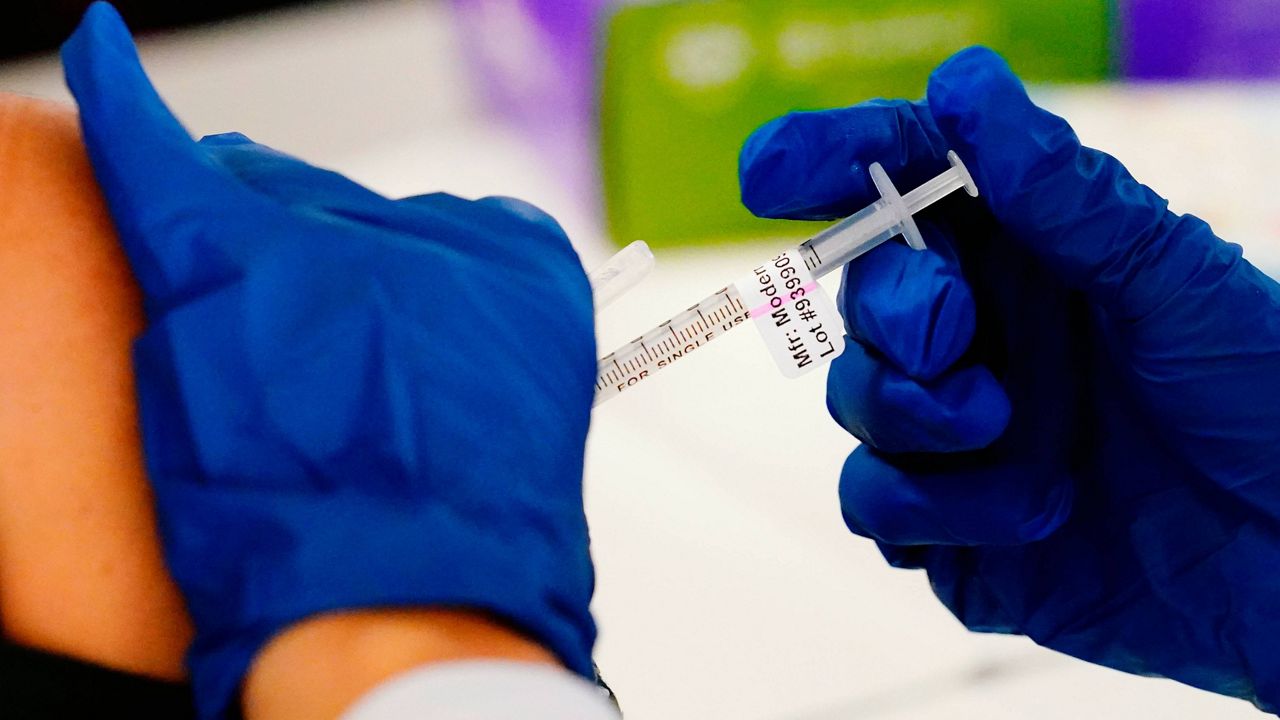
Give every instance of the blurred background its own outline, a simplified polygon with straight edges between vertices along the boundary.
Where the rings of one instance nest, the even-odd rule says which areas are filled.
[[[126,0],[117,4],[140,35],[143,60],[161,91],[195,135],[235,130],[396,196],[444,189],[463,196],[514,195],[537,203],[562,220],[589,268],[632,239],[647,239],[659,252],[655,275],[598,318],[602,354],[696,300],[814,227],[752,219],[736,200],[736,152],[752,127],[785,111],[851,104],[874,96],[920,96],[930,68],[955,50],[978,42],[998,48],[1031,84],[1036,99],[1071,120],[1086,143],[1113,153],[1181,210],[1202,216],[1265,270],[1280,272],[1280,204],[1272,200],[1273,170],[1280,162],[1280,0],[734,0],[635,2],[600,0],[375,0],[340,2]],[[891,720],[1055,718],[1254,718],[1252,706],[1159,680],[1126,676],[1037,649],[1026,639],[970,635],[932,597],[922,574],[887,569],[873,546],[843,530],[835,493],[839,467],[855,443],[826,418],[822,373],[782,380],[753,333],[743,331],[597,410],[589,450],[587,495],[598,574],[599,663],[631,720]],[[73,26],[86,2],[5,3],[0,17],[0,90],[67,100],[54,48]]]

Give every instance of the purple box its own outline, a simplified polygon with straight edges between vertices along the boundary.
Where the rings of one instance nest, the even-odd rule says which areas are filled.
[[[598,185],[593,157],[595,143],[596,61],[598,24],[602,11],[611,0],[453,0],[455,15],[462,30],[460,36],[492,109],[519,127],[538,143],[547,159],[570,187],[592,198]]]
[[[1120,0],[1124,38],[1122,63],[1125,76],[1137,79],[1251,79],[1280,77],[1280,0]]]

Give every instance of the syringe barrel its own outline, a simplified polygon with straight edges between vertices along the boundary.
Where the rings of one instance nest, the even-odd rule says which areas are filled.
[[[888,209],[884,200],[879,200],[817,234],[801,245],[801,251],[814,277],[820,277],[842,266],[851,260],[896,235],[896,218]]]

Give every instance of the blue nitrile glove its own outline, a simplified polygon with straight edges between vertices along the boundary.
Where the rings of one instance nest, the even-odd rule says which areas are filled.
[[[853,532],[876,539],[892,565],[926,569],[935,592],[966,626],[977,631],[1025,634],[1051,649],[1133,673],[1165,676],[1276,709],[1280,702],[1280,288],[1196,218],[1170,212],[1164,199],[1132,178],[1115,158],[1081,146],[1067,122],[1034,106],[1003,60],[987,49],[964,50],[934,71],[925,102],[875,101],[847,109],[790,115],[764,126],[747,143],[741,158],[742,200],[759,216],[813,219],[841,217],[877,198],[865,168],[877,160],[904,191],[946,168],[945,152],[953,148],[972,171],[982,198],[955,196],[924,213],[921,228],[930,249],[918,254],[900,243],[887,244],[847,268],[840,302],[853,343],[830,369],[828,403],[837,422],[863,441],[844,466],[839,493],[846,522]]]
[[[253,654],[275,633],[309,615],[331,610],[383,606],[457,606],[491,613],[548,646],[571,669],[589,678],[595,629],[588,611],[593,581],[581,492],[584,446],[593,395],[595,355],[591,293],[575,252],[555,221],[524,203],[500,198],[469,201],[441,194],[397,202],[233,134],[192,142],[144,76],[125,26],[110,6],[96,3],[62,51],[68,82],[79,103],[87,148],[144,298],[149,327],[134,347],[144,443],[169,568],[185,596],[198,633],[188,658],[202,717],[212,718],[234,707],[238,685]]]

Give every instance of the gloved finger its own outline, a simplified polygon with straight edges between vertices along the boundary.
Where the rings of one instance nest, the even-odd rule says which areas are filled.
[[[866,169],[877,161],[903,193],[947,168],[947,147],[924,104],[898,100],[875,100],[847,108],[812,112],[797,112],[775,119],[755,131],[745,143],[738,162],[742,203],[752,212],[760,217],[814,220],[832,219],[850,215],[880,197]]]
[[[549,262],[548,269],[565,272],[573,277],[580,291],[584,287],[589,298],[590,286],[585,284],[586,272],[582,267],[580,258],[569,237],[557,220],[548,213],[526,201],[504,196],[489,196],[475,201],[476,205],[494,211],[481,217],[493,223],[494,230],[505,236],[538,243],[543,252],[537,256]],[[512,227],[511,223],[516,223],[519,227]]]
[[[850,454],[843,469],[839,489],[843,517],[851,532],[893,545],[1019,545],[1042,539],[1062,525],[1069,515],[1075,493],[1069,475],[1057,464],[987,463],[982,454],[891,459],[863,445]]]
[[[474,212],[475,201],[444,192],[435,192],[401,198],[392,202],[399,211],[388,215],[387,220],[399,229],[427,240],[444,244],[463,243],[469,248],[469,254],[482,250],[476,241],[485,240],[496,250],[502,245],[492,232],[475,232],[484,213]]]
[[[907,376],[856,341],[850,341],[842,355],[832,362],[828,372],[827,403],[829,411],[838,424],[867,445],[888,453],[945,453],[986,448],[1002,435],[1009,422],[1011,410],[1009,399],[989,371],[979,366],[949,371],[928,384],[922,384]]]
[[[420,207],[427,210],[437,210],[443,205],[451,205],[455,204],[459,206],[472,201],[444,192],[434,192],[399,198],[396,202],[406,205]]]
[[[967,349],[974,335],[976,320],[975,302],[953,249],[953,240],[938,225],[921,219],[918,224],[929,249],[917,252],[901,243],[887,243],[846,266],[838,300],[850,336],[872,347],[908,376],[925,381],[936,378],[955,363]]]
[[[432,193],[404,198],[397,202],[413,205],[433,212],[450,213],[465,211],[472,222],[477,222],[492,235],[500,233],[505,237],[531,238],[547,243],[551,248],[572,253],[576,260],[576,252],[563,228],[551,215],[529,202],[506,196],[489,196],[474,200],[468,200],[445,193]],[[477,207],[488,212],[476,213]]]
[[[449,242],[448,224],[464,222],[470,230],[461,237],[468,245],[469,253],[497,266],[510,266],[512,256],[510,242],[533,242],[546,251],[532,254],[522,252],[526,270],[534,272],[538,282],[546,282],[552,274],[575,289],[575,296],[590,297],[590,288],[578,254],[562,227],[550,214],[523,200],[502,196],[491,196],[471,201],[447,193],[433,193],[403,198],[394,202],[399,205],[419,211],[397,219],[397,223],[434,223],[434,237]]]
[[[338,215],[353,216],[363,221],[378,217],[387,210],[388,199],[336,172],[317,167],[275,149],[256,143],[241,133],[224,133],[203,137],[198,143],[208,156],[254,190],[292,207],[325,210]]]
[[[1128,319],[1140,318],[1173,295],[1201,266],[1212,244],[1222,244],[1208,232],[1179,238],[1177,248],[1172,247],[1173,228],[1186,220],[1167,211],[1167,201],[1136,181],[1119,161],[1101,152],[1082,146],[1067,121],[1033,104],[1023,86],[1002,58],[987,48],[962,50],[937,68],[929,80],[928,103],[939,132],[966,163],[994,216],[1015,240],[1023,244],[1072,288],[1088,292],[1098,301],[1121,310]]]
[[[141,66],[129,32],[115,9],[105,2],[96,2],[89,8],[77,29],[62,47],[62,56],[67,83],[78,104],[85,143],[100,185],[129,254],[135,262],[155,248],[138,247],[150,241],[173,242],[172,234],[144,232],[149,228],[165,225],[169,220],[190,215],[191,208],[201,207],[213,190],[225,191],[228,177],[207,160],[155,91]]]
[[[563,228],[553,216],[529,202],[506,196],[488,196],[475,201],[476,205],[489,208],[517,219],[535,229],[545,238],[559,244],[569,245],[569,239]]]
[[[977,632],[1011,634],[1024,634],[1024,627],[1019,617],[1008,611],[1007,598],[998,595],[994,587],[1004,587],[998,583],[992,583],[985,572],[976,572],[975,567],[993,555],[991,547],[971,547],[951,545],[894,545],[878,541],[877,545],[889,565],[903,569],[923,569],[927,571],[931,588],[942,603],[968,628]],[[1007,552],[1016,553],[1024,548],[1010,547]]]
[[[464,211],[474,215],[477,207],[491,212],[479,214],[482,218],[486,217],[504,221],[515,221],[538,229],[541,234],[557,243],[570,244],[567,235],[560,224],[551,215],[529,202],[506,196],[488,196],[473,201],[446,193],[438,192],[402,198],[396,202],[421,208],[432,212],[449,213]]]

